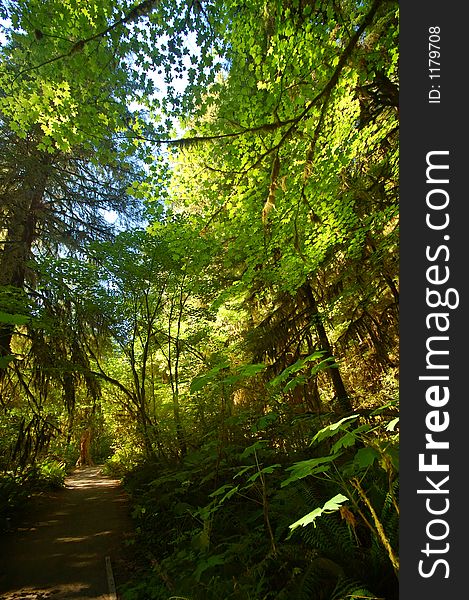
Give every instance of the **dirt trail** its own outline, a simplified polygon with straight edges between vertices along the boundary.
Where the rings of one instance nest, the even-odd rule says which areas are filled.
[[[83,467],[76,470],[66,481],[65,489],[34,498],[30,503],[22,520],[0,538],[0,600],[79,600],[83,599],[112,600],[116,598],[109,584],[106,557],[110,557],[113,575],[117,588],[125,579],[125,551],[124,538],[132,531],[125,494],[117,481],[103,475],[99,467]]]

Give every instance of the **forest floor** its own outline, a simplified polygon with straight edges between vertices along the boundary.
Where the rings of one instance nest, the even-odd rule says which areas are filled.
[[[79,600],[83,599],[114,600],[118,597],[113,590],[113,580],[117,588],[127,580],[126,568],[129,549],[125,544],[126,537],[130,536],[132,528],[127,497],[118,480],[105,476],[99,467],[82,467],[76,469],[66,480],[64,489],[34,496],[28,503],[23,513],[11,527],[9,531],[0,536],[0,600]]]

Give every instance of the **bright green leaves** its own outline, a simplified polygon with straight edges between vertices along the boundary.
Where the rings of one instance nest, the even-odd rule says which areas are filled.
[[[11,42],[3,51],[0,84],[2,91],[1,110],[19,136],[24,137],[39,125],[41,148],[51,153],[58,149],[68,153],[75,144],[99,147],[99,140],[118,133],[124,138],[162,134],[173,125],[170,119],[164,127],[142,113],[146,131],[129,134],[129,112],[139,113],[143,106],[159,113],[160,98],[155,97],[154,69],[160,67],[165,71],[169,81],[182,76],[189,43],[183,35],[189,25],[189,9],[184,16],[178,15],[182,7],[177,3],[141,3],[142,10],[135,12],[133,4],[126,0],[112,1],[51,1],[46,4],[33,0],[23,0],[12,5],[10,14],[12,25],[9,35]],[[163,101],[177,103],[180,93],[171,84]],[[155,40],[166,37],[168,41],[166,51]],[[195,51],[194,56],[200,56],[200,51]],[[147,19],[155,13],[155,18]]]
[[[342,494],[338,494],[332,498],[325,503],[322,507],[315,509],[306,515],[289,526],[292,533],[297,527],[304,527],[311,524],[311,523],[316,526],[315,522],[317,518],[324,514],[329,514],[337,511],[341,509],[342,504],[348,500],[348,498]]]
[[[41,139],[38,145],[38,149],[53,152],[55,147],[65,153],[70,152],[73,143],[77,141],[77,128],[70,123],[76,119],[78,112],[78,102],[70,96],[70,84],[66,81],[55,84],[43,81],[39,83],[40,87],[29,95],[25,94],[15,102],[16,109],[13,114],[10,124],[12,130],[21,137],[26,137],[26,133],[35,122],[42,132]],[[0,106],[7,115],[11,106],[11,98],[3,97],[0,101]]]
[[[116,68],[106,71],[112,58],[111,49],[97,40],[78,48],[77,41],[88,39],[101,30],[105,30],[108,11],[107,3],[95,2],[48,2],[47,7],[43,2],[19,2],[13,9],[13,20],[19,32],[12,34],[15,44],[4,48],[3,63],[0,73],[0,85],[3,90],[1,108],[3,115],[10,121],[12,129],[22,138],[34,131],[39,137],[40,148],[51,153],[58,149],[68,153],[75,144],[91,142],[90,135],[108,137],[110,122],[115,128],[116,120],[123,110],[110,102],[111,94],[121,93],[123,81],[122,73]],[[98,113],[108,115],[107,127],[99,126]]]
[[[70,306],[90,353],[89,368],[113,387],[112,402],[123,407],[125,418],[136,420],[135,439],[144,439],[149,453],[174,454],[198,462],[191,448],[209,440],[213,454],[201,480],[209,500],[209,506],[191,513],[202,521],[203,530],[184,539],[190,550],[207,554],[199,561],[194,580],[203,581],[224,559],[211,544],[210,526],[215,512],[246,498],[254,504],[267,532],[269,505],[275,485],[282,496],[326,482],[328,490],[308,514],[289,526],[294,535],[357,496],[346,489],[348,477],[395,476],[398,466],[394,456],[397,420],[356,412],[325,417],[335,400],[332,380],[340,365],[354,404],[373,397],[370,389],[362,390],[362,358],[383,340],[375,375],[386,361],[387,330],[381,335],[382,314],[391,322],[389,282],[397,271],[391,260],[397,248],[397,112],[393,103],[396,89],[397,45],[395,5],[385,2],[354,42],[354,36],[370,13],[370,3],[220,1],[205,3],[176,1],[144,3],[150,11],[128,18],[137,2],[72,0],[44,2],[18,2],[14,20],[16,46],[5,46],[0,81],[0,107],[10,129],[52,156],[88,155],[96,167],[109,157],[126,172],[135,167],[139,172],[122,180],[126,193],[145,204],[149,230],[121,233],[112,241],[85,247],[88,260],[69,259],[49,272],[62,282],[60,303]],[[184,139],[175,145],[158,143],[177,135]],[[287,524],[309,509],[289,513]],[[304,289],[310,289],[314,302],[303,299]],[[181,490],[188,482],[181,477],[176,483]],[[19,307],[6,319],[24,314]],[[180,506],[178,517],[192,510]]]
[[[243,281],[247,288],[257,281],[293,294],[309,277],[315,277],[328,264],[339,271],[348,263],[362,259],[370,234],[381,236],[382,226],[375,214],[362,208],[362,191],[350,190],[350,176],[375,153],[396,123],[392,114],[385,109],[378,122],[360,128],[362,108],[359,86],[371,86],[373,56],[368,56],[360,38],[352,45],[351,34],[362,23],[369,7],[350,5],[346,13],[336,14],[333,7],[327,5],[327,21],[321,11],[301,12],[293,8],[257,2],[240,10],[237,4],[225,4],[230,20],[227,31],[221,30],[228,40],[229,72],[208,91],[196,118],[191,122],[192,134],[214,138],[213,143],[190,147],[179,155],[175,176],[178,203],[182,199],[189,211],[196,210],[208,227],[208,234],[227,240],[230,250],[223,258],[228,268],[243,267]],[[279,170],[273,169],[275,155],[279,160]],[[195,210],[193,197],[200,199]],[[361,78],[366,64],[366,77]],[[366,53],[368,63],[361,60]]]

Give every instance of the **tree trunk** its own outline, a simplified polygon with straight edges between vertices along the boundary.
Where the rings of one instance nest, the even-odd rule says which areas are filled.
[[[13,199],[9,207],[9,220],[0,260],[0,287],[15,288],[22,292],[25,283],[28,261],[31,257],[32,247],[37,234],[37,225],[39,212],[41,208],[47,180],[47,169],[45,164],[42,171],[32,183]],[[11,347],[11,341],[15,326],[8,323],[0,323],[0,358],[12,354]],[[7,307],[0,307],[7,313],[12,309]],[[5,370],[0,368],[0,379]]]
[[[92,435],[91,428],[87,428],[82,434],[80,441],[80,454],[76,464],[76,466],[93,466],[94,464],[91,455],[91,443]]]
[[[314,324],[321,348],[325,352],[324,359],[329,358],[334,358],[331,346],[319,312],[318,306],[311,287],[309,283],[305,283],[302,288],[305,298],[311,309],[311,313],[314,320]],[[335,393],[336,400],[340,408],[343,412],[352,412],[352,406],[338,367],[332,367],[327,370],[330,376]]]

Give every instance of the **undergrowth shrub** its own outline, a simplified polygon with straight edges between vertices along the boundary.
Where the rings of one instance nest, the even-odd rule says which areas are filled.
[[[46,460],[39,462],[32,474],[33,484],[34,487],[42,489],[58,489],[63,487],[66,475],[67,474],[65,462],[54,460]]]
[[[57,489],[63,487],[66,474],[66,468],[65,463],[55,460],[44,460],[22,471],[7,471],[0,474],[0,529],[7,528],[9,520],[24,504],[33,493],[46,490]]]
[[[355,598],[374,598],[397,599],[397,580],[389,554],[376,532],[368,503],[372,506],[393,551],[398,552],[397,473],[389,471],[391,447],[384,445],[380,454],[378,443],[357,435],[370,429],[353,420],[325,427],[318,443],[302,453],[281,452],[266,440],[258,439],[248,446],[230,445],[221,447],[217,441],[209,442],[178,463],[148,462],[142,464],[124,479],[132,496],[137,535],[135,545],[145,566],[136,581],[123,588],[123,600],[142,600],[180,598],[191,600],[303,600],[337,600]],[[333,498],[344,498],[338,504],[324,502]],[[354,437],[341,445],[341,440],[350,434]]]
[[[0,475],[0,529],[7,529],[8,521],[15,510],[17,510],[28,496],[28,492],[24,486],[23,486],[20,478],[12,472],[5,472]]]

